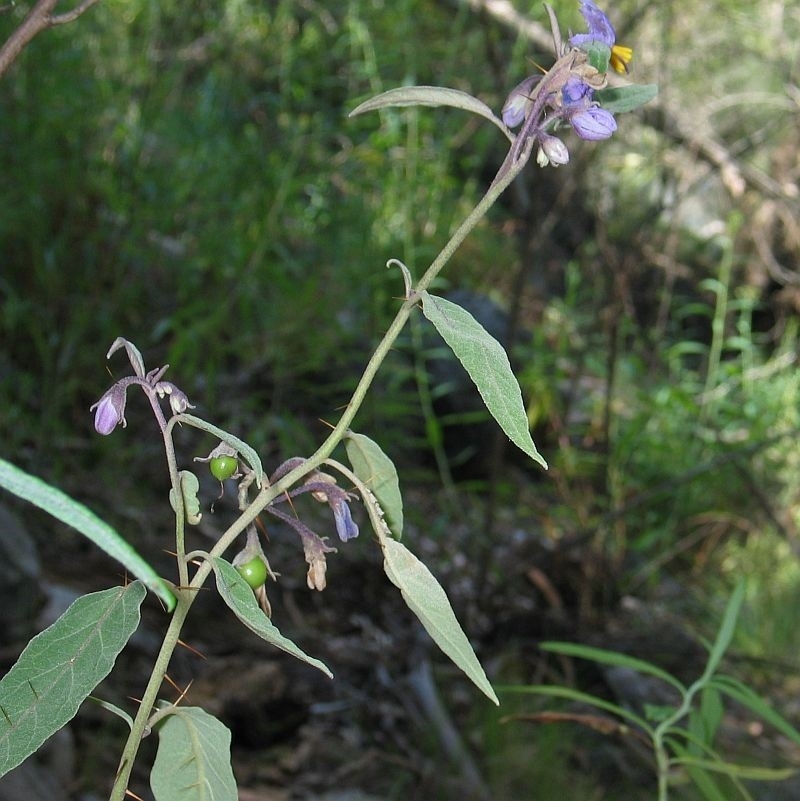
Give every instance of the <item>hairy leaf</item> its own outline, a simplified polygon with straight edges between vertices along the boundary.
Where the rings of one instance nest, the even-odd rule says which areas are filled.
[[[346,451],[354,472],[372,492],[378,500],[385,515],[385,520],[396,539],[401,539],[403,528],[403,505],[397,472],[393,463],[377,444],[365,435],[348,432],[345,441]]]
[[[457,620],[445,592],[426,566],[401,543],[385,536],[380,540],[384,556],[384,569],[390,580],[399,588],[406,603],[418,618],[432,638],[442,650],[495,704],[499,704],[497,697],[467,638]]]
[[[30,641],[16,662],[0,682],[0,776],[5,774],[34,752],[54,733],[74,717],[80,705],[111,670],[119,654],[138,626],[140,618],[140,606],[146,594],[144,586],[138,581],[123,587],[118,587],[86,595],[77,599],[57,621]]]
[[[156,757],[151,771],[150,782],[156,801],[238,801],[237,789],[231,766],[230,749],[231,733],[221,722],[199,707],[175,706],[157,728],[159,741]]]
[[[471,314],[457,304],[422,291],[423,313],[431,322],[462,364],[475,384],[488,410],[514,444],[545,468],[546,462],[536,449],[530,434],[527,416],[519,385],[513,373],[505,350],[475,319]]]
[[[224,601],[244,625],[264,640],[297,658],[315,667],[332,679],[333,675],[326,665],[319,660],[304,653],[295,643],[283,636],[259,606],[250,587],[231,564],[219,557],[214,557],[212,561],[218,590]]]
[[[126,569],[160,597],[170,612],[174,609],[176,602],[174,594],[156,572],[115,530],[82,504],[74,500],[60,490],[6,462],[0,458],[0,486],[21,498],[42,509],[60,521],[74,528],[113,558],[119,561]]]
[[[654,83],[644,85],[633,85],[603,89],[595,92],[594,97],[601,105],[605,109],[613,113],[623,113],[631,111],[649,102],[658,95],[658,87]]]

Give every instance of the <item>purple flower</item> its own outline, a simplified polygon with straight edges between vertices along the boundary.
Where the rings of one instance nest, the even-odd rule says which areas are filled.
[[[124,428],[127,424],[124,415],[126,400],[126,387],[118,383],[113,386],[102,396],[100,400],[90,407],[90,411],[95,410],[95,418],[94,425],[97,432],[102,435],[106,436],[110,434],[121,421]]]
[[[587,141],[597,141],[609,138],[617,129],[616,121],[610,112],[597,106],[592,106],[571,116],[570,122],[577,135]]]
[[[578,47],[596,42],[600,42],[612,49],[616,38],[616,32],[606,14],[598,8],[592,0],[580,0],[580,11],[588,27],[588,33],[570,36],[569,43],[574,47]]]
[[[345,542],[358,536],[359,532],[359,528],[352,518],[349,506],[345,497],[337,497],[329,498],[329,503],[333,511],[337,533],[341,541]]]
[[[527,78],[518,85],[509,95],[502,109],[501,114],[504,124],[509,128],[514,128],[523,121],[533,104],[529,97],[533,88],[541,79],[541,75],[532,75]]]
[[[616,36],[615,30],[605,13],[598,8],[592,0],[581,0],[580,5],[581,13],[587,23],[588,33],[574,35],[569,38],[570,45],[574,47],[580,47],[596,42],[604,44],[611,49],[610,60],[610,65],[617,73],[626,73],[633,56],[633,52],[631,48],[621,45],[615,44]]]
[[[609,138],[617,130],[617,124],[612,114],[606,110],[599,107],[593,100],[593,89],[578,78],[572,75],[564,84],[561,95],[563,112],[575,131],[581,138],[591,141],[597,141]]]

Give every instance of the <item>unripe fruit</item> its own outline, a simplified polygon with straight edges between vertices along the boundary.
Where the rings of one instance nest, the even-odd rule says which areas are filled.
[[[226,455],[221,455],[212,458],[209,463],[209,468],[213,476],[220,481],[224,481],[232,476],[236,473],[238,466],[237,459],[232,456]]]
[[[267,577],[267,567],[264,561],[259,557],[254,557],[252,560],[242,565],[237,566],[236,569],[249,586],[254,590],[264,585]]]

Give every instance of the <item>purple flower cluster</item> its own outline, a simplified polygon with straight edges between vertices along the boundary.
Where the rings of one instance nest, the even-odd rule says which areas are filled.
[[[606,14],[591,0],[580,0],[580,9],[588,28],[587,32],[570,36],[566,46],[556,45],[562,52],[557,52],[558,60],[551,70],[543,74],[529,76],[512,91],[502,109],[502,121],[511,129],[523,123],[518,139],[520,150],[532,137],[539,144],[539,164],[566,164],[570,156],[563,142],[551,133],[566,123],[584,140],[597,141],[609,138],[618,129],[613,113],[601,107],[594,92],[607,84],[606,74],[590,64],[589,52],[599,47],[608,49],[610,66],[624,72],[632,56],[632,50],[615,44],[616,33]],[[554,39],[560,44],[561,38],[554,21]]]

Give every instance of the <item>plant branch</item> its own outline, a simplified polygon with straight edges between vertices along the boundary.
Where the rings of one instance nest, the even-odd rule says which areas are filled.
[[[0,50],[0,78],[7,70],[33,38],[46,29],[73,21],[100,0],[84,0],[71,11],[56,15],[52,13],[59,0],[39,0],[30,11],[21,24],[11,35]]]

